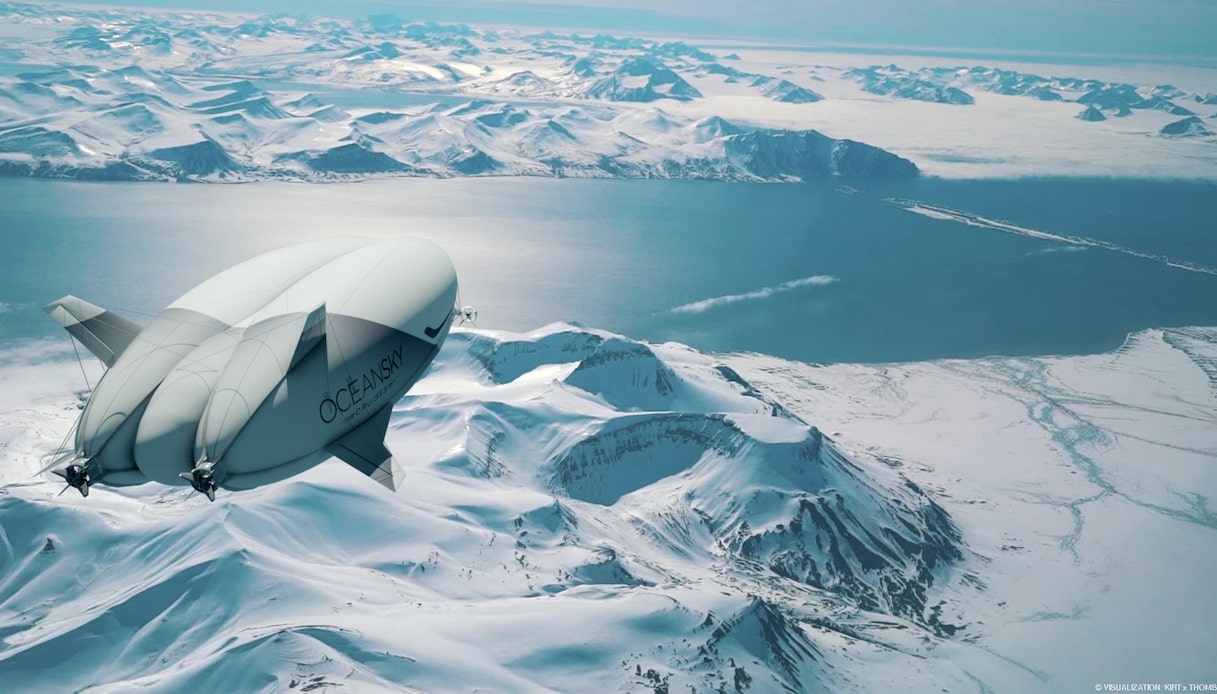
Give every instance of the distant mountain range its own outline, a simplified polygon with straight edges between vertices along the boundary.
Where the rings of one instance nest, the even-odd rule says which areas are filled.
[[[895,65],[847,69],[844,74],[860,83],[867,92],[899,98],[949,104],[968,105],[975,103],[974,97],[964,90],[972,89],[1010,96],[1023,96],[1044,101],[1072,101],[1125,117],[1138,109],[1154,109],[1180,116],[1196,115],[1191,108],[1217,105],[1217,94],[1189,92],[1170,85],[1139,87],[1133,84],[1064,77],[1047,77],[998,68],[978,67],[904,69]],[[1092,117],[1084,120],[1100,120]]]
[[[225,81],[183,77],[133,66],[117,69],[79,66],[19,74],[0,82],[0,103],[29,113],[0,124],[0,174],[114,180],[246,180],[262,178],[326,180],[385,175],[467,176],[472,175],[521,175],[781,181],[836,177],[913,177],[919,172],[912,162],[862,143],[833,139],[818,132],[747,128],[717,118],[684,120],[653,110],[607,111],[579,106],[525,105],[479,100],[455,105],[372,111],[356,116],[313,95],[272,93],[249,80]],[[590,86],[588,94],[620,100],[650,101],[679,93],[690,99],[696,91],[670,71],[640,58]]]
[[[918,166],[897,153],[797,125],[805,114],[830,113],[834,100],[816,86],[832,79],[886,100],[972,105],[977,90],[1049,101],[1075,101],[1086,106],[1082,120],[1099,121],[1147,109],[1190,118],[1196,110],[1217,106],[1217,95],[1177,89],[1034,75],[993,68],[802,67],[740,61],[738,54],[718,56],[680,41],[493,30],[404,20],[384,15],[353,21],[284,16],[249,17],[207,12],[69,8],[0,2],[6,70],[0,71],[0,174],[114,180],[340,180],[378,176],[514,175],[788,181],[829,177],[906,178],[918,175]],[[1212,138],[1204,124],[1192,127],[1154,125],[1150,133],[1208,143]],[[717,115],[721,106],[746,115],[726,121]]]

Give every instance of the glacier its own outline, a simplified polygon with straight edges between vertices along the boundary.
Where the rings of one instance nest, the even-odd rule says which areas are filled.
[[[1203,653],[1213,638],[1212,543],[1217,379],[1217,329],[1183,328],[1136,333],[1116,352],[1092,356],[820,366],[755,354],[709,354],[678,343],[651,344],[575,324],[557,323],[527,334],[481,329],[455,330],[427,375],[395,408],[387,441],[407,471],[406,487],[395,496],[335,463],[277,485],[199,503],[185,491],[147,486],[59,496],[59,482],[34,475],[63,439],[86,396],[76,365],[40,343],[0,354],[0,679],[15,689],[277,690],[346,687],[364,691],[487,689],[521,691],[727,689],[873,691],[878,688],[1051,690],[1111,679],[1211,679],[1216,673]],[[1128,608],[1152,600],[1171,616],[1166,622]],[[1176,579],[1167,581],[1141,567],[1169,560]]]

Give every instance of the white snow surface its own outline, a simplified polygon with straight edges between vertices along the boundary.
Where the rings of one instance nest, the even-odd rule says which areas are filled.
[[[1209,648],[1217,636],[1213,496],[1217,491],[1217,329],[1188,328],[1139,332],[1115,353],[1080,357],[818,366],[753,354],[704,354],[678,343],[650,344],[575,325],[555,324],[526,335],[464,329],[453,332],[430,371],[394,409],[387,442],[407,472],[406,486],[394,495],[334,459],[281,484],[206,500],[190,491],[153,485],[60,495],[58,478],[37,475],[79,414],[81,373],[69,354],[37,344],[2,355],[0,424],[0,682],[13,691],[271,691],[336,688],[357,691],[547,691],[830,690],[1066,691],[1110,681],[1208,682],[1217,678]]]
[[[994,61],[978,66],[960,58],[824,53],[757,46],[713,52],[684,41],[573,34],[389,20],[345,20],[210,12],[6,3],[0,6],[0,40],[7,63],[0,63],[0,173],[66,177],[214,180],[269,178],[328,180],[393,175],[516,175],[692,178],[779,181],[826,176],[908,176],[907,168],[855,154],[864,166],[839,165],[836,154],[807,156],[783,131],[819,131],[838,141],[853,140],[912,161],[928,175],[969,178],[1066,175],[1217,179],[1217,136],[1197,128],[1197,137],[1163,137],[1161,128],[1191,114],[1204,121],[1217,113],[1217,70],[1199,66],[1055,65]],[[743,133],[762,133],[772,144],[731,145]],[[1107,120],[1085,121],[1073,117],[1092,102]]]

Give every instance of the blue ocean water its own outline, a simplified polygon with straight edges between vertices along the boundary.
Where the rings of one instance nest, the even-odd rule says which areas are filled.
[[[347,184],[258,183],[234,185],[65,182],[0,178],[0,346],[63,335],[38,307],[69,292],[140,319],[154,313],[208,275],[256,253],[296,241],[335,235],[420,235],[446,247],[460,274],[463,302],[479,308],[481,327],[528,330],[556,320],[575,321],[654,341],[678,340],[707,351],[750,350],[815,362],[875,362],[1000,355],[1093,353],[1118,347],[1128,332],[1154,327],[1217,323],[1217,276],[1098,248],[1087,248],[912,214],[889,198],[911,199],[1049,232],[1103,240],[1136,251],[1217,267],[1217,184],[1088,180],[951,181],[934,179],[840,190],[830,183],[780,185],[667,181],[504,179],[399,179]]]

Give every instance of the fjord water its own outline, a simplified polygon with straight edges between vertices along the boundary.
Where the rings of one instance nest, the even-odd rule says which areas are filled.
[[[1130,249],[1217,267],[1217,185],[1201,183],[1067,180],[957,181],[932,179],[838,190],[832,182],[778,185],[671,181],[504,179],[403,179],[321,185],[270,182],[226,185],[67,182],[0,178],[0,346],[62,335],[38,307],[68,292],[142,320],[206,277],[251,255],[290,243],[334,235],[424,235],[448,249],[460,274],[463,302],[478,307],[482,327],[527,330],[558,320],[575,321],[653,341],[678,340],[707,351],[750,350],[816,362],[875,362],[1000,355],[1093,353],[1118,347],[1129,332],[1151,327],[1217,324],[1217,277],[1097,248],[1080,247],[914,215],[887,199],[907,198],[1054,233],[1101,239]],[[780,286],[817,275],[819,281]]]

